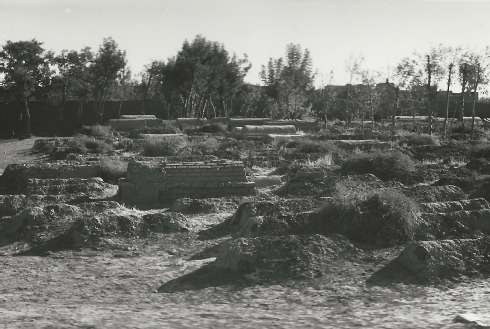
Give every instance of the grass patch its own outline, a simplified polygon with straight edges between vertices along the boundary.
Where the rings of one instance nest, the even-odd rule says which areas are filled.
[[[439,140],[434,136],[426,134],[411,134],[403,136],[399,139],[398,144],[401,145],[407,144],[405,145],[409,146],[428,145],[436,146],[440,146]]]
[[[113,135],[113,131],[111,127],[109,126],[93,125],[95,126],[83,126],[79,133],[87,136],[98,137],[109,137]]]
[[[179,155],[185,150],[187,146],[187,142],[184,138],[179,136],[179,137],[164,139],[147,139],[141,144],[142,150],[142,155],[151,157],[166,156],[174,156]]]
[[[188,142],[188,152],[192,155],[211,155],[217,152],[220,146],[220,145],[217,139],[213,137],[208,137],[204,139],[194,140]]]
[[[284,138],[279,138],[275,140],[275,145],[276,150],[280,150],[282,148],[294,148],[297,152],[302,153],[331,153],[335,152],[339,153],[343,153],[337,146],[327,142],[323,141],[314,140],[307,138],[301,138],[288,139]]]
[[[109,144],[102,140],[98,140],[92,137],[84,135],[75,135],[75,137],[69,140],[66,144],[66,153],[82,153],[80,154],[92,153],[103,154],[111,152],[114,150],[113,146]]]
[[[322,234],[339,233],[355,241],[379,247],[386,247],[403,244],[413,239],[414,232],[419,212],[419,207],[412,199],[394,190],[380,190],[362,194],[340,194],[330,200],[314,217],[315,231]]]
[[[126,177],[128,164],[127,162],[119,159],[103,158],[100,162],[101,171],[100,175],[103,180],[109,183],[116,184],[119,178]]]
[[[341,167],[341,171],[346,174],[372,174],[383,180],[389,180],[398,177],[403,174],[415,171],[414,163],[412,161],[408,156],[398,151],[394,151],[382,153],[378,151],[374,153],[364,153],[354,154],[344,161]]]

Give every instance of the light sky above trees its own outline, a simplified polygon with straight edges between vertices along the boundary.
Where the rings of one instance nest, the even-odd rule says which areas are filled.
[[[105,37],[112,37],[127,54],[128,63],[134,75],[142,71],[144,66],[154,60],[164,60],[177,54],[185,39],[192,41],[198,33],[211,41],[222,43],[228,51],[242,57],[245,52],[253,66],[244,80],[253,83],[260,83],[259,71],[262,65],[266,65],[270,58],[284,57],[288,43],[298,44],[310,50],[314,68],[320,73],[316,81],[317,85],[321,84],[323,75],[334,69],[334,84],[344,84],[349,81],[344,69],[346,61],[350,55],[364,54],[365,60],[364,67],[381,71],[386,75],[404,57],[409,55],[415,50],[423,52],[440,43],[449,46],[465,46],[478,49],[490,44],[487,34],[490,30],[490,2],[398,1],[284,0],[105,0],[0,0],[0,42],[36,39],[44,44],[45,49],[59,53],[62,49],[79,50],[88,45],[95,52]]]

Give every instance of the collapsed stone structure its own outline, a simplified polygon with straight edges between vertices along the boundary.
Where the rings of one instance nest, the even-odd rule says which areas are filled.
[[[167,163],[162,161],[140,160],[133,160],[128,165],[127,179],[121,179],[119,183],[121,202],[132,205],[150,205],[171,202],[180,198],[201,198],[222,197],[236,195],[255,195],[255,183],[247,181],[244,170],[244,163],[237,161],[217,160],[194,162]]]

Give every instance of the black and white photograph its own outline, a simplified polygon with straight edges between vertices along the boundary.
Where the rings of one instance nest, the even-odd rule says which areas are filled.
[[[0,329],[251,328],[325,328],[490,329],[490,0],[0,0]]]

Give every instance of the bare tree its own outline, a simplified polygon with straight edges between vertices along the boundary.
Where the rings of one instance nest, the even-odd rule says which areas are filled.
[[[361,71],[361,67],[364,61],[364,57],[362,54],[356,55],[358,56],[351,55],[345,64],[345,70],[349,75],[349,82],[347,88],[347,93],[345,110],[347,127],[349,126],[350,122],[349,110],[349,106],[351,95],[351,89],[354,79],[358,76]]]

